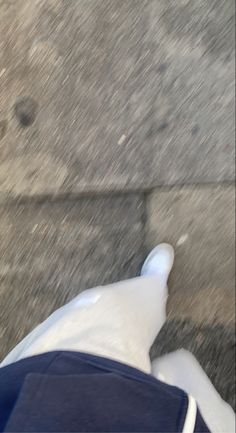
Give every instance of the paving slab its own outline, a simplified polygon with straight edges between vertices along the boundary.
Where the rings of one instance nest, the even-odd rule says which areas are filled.
[[[226,0],[223,8],[221,0],[182,0],[177,2],[173,0],[105,0],[101,1],[85,0],[72,1],[62,0],[11,1],[0,0],[0,146],[1,150],[0,171],[0,194],[15,196],[71,193],[111,190],[146,189],[153,186],[180,183],[209,182],[233,180],[234,174],[234,0]]]
[[[202,186],[177,188],[158,190],[149,196],[147,207],[147,231],[146,248],[150,249],[156,244],[163,241],[169,242],[175,246],[176,257],[174,266],[169,283],[170,287],[169,314],[171,318],[190,319],[199,324],[220,323],[226,325],[234,325],[235,317],[235,206],[234,185],[207,187]]]
[[[84,289],[136,276],[143,258],[143,215],[144,209],[142,197],[138,195],[128,195],[121,197],[73,200],[65,200],[53,202],[37,202],[27,201],[21,204],[10,203],[0,206],[0,359],[32,329],[53,311],[71,299]]]
[[[157,190],[150,195],[147,200],[147,218],[146,249],[148,250],[158,243],[164,241],[174,244],[176,254],[174,268],[169,282],[168,319],[157,338],[151,350],[151,359],[181,348],[185,348],[194,354],[220,394],[235,410],[235,265],[234,186],[212,186],[178,187]]]

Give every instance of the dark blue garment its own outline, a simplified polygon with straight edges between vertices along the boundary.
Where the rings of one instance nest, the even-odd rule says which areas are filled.
[[[133,368],[111,360],[83,353],[58,351],[27,358],[0,369],[0,431],[9,432],[160,432],[177,433],[183,430],[188,404],[188,397],[182,390],[162,383],[151,376]],[[194,432],[199,433],[210,432],[198,411]]]

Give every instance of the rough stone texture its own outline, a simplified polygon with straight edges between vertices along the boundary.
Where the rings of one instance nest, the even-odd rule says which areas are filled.
[[[146,244],[147,250],[162,241],[167,241],[174,245],[176,250],[176,258],[174,267],[170,280],[170,290],[169,311],[170,317],[189,318],[199,323],[211,323],[215,321],[225,324],[233,324],[235,319],[235,227],[234,186],[226,186],[204,187],[200,186],[176,188],[158,191],[149,196],[147,208],[148,219],[147,224],[147,239]]]
[[[216,323],[209,325],[197,324],[190,320],[174,319],[167,321],[157,338],[151,350],[151,358],[153,359],[159,356],[181,348],[185,348],[194,354],[218,391],[223,398],[236,410],[235,401],[235,327],[225,326]]]
[[[101,1],[85,0],[72,1],[62,0],[0,0],[0,143],[1,149],[0,172],[0,192],[4,195],[34,195],[136,188],[146,188],[157,185],[199,181],[203,182],[229,180],[234,177],[234,135],[234,86],[234,0],[225,0],[223,8],[221,0],[158,0],[105,0]]]
[[[143,227],[143,202],[140,196],[133,195],[121,197],[88,199],[82,199],[76,202],[68,200],[52,202],[34,203],[26,201],[22,204],[8,204],[0,208],[0,357],[4,356],[16,343],[36,325],[43,320],[55,309],[60,306],[86,288],[136,276],[142,259]]]
[[[176,350],[183,347],[193,353],[196,357],[220,394],[235,410],[235,261],[235,209],[234,186],[207,186],[177,187],[157,190],[147,198],[146,248],[148,250],[158,243],[164,241],[172,243],[175,247],[175,262],[169,283],[170,293],[168,305],[168,320],[156,340],[151,351],[151,358]]]

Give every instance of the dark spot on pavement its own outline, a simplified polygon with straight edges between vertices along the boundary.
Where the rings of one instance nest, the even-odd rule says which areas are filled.
[[[168,64],[166,63],[161,63],[158,68],[157,71],[160,73],[165,73],[168,68]]]
[[[157,132],[161,132],[165,130],[168,126],[168,122],[165,121],[161,124],[160,125],[157,129]]]
[[[154,123],[151,124],[146,134],[146,138],[149,139],[156,136],[156,134],[157,134],[163,131],[168,127],[168,123],[164,121],[164,122],[159,125],[159,126]]]
[[[36,117],[37,112],[38,104],[33,98],[29,97],[23,97],[16,102],[14,106],[14,113],[21,126],[26,127],[30,126],[34,121]]]
[[[5,136],[7,128],[7,121],[5,120],[0,120],[0,140]]]
[[[33,170],[29,172],[28,176],[29,178],[33,178],[37,173],[37,170]]]
[[[191,132],[192,136],[196,135],[199,131],[200,129],[199,125],[196,124],[192,129]]]

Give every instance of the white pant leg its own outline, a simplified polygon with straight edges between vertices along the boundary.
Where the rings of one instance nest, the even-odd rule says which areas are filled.
[[[194,356],[189,352],[183,349],[181,349],[156,359],[152,362],[152,372],[155,377],[164,382],[178,387],[194,397],[204,419],[212,433],[235,433],[235,415],[232,409],[220,396]]]
[[[156,336],[165,322],[166,314],[167,289],[165,281],[155,276],[150,277],[141,277],[106,286],[88,290],[80,294],[69,303],[56,311],[45,321],[37,327],[16,346],[3,361],[1,367],[26,357],[53,350],[71,350],[85,352],[102,356],[116,360],[132,366],[149,373],[151,372],[151,365],[149,357],[149,350]]]

